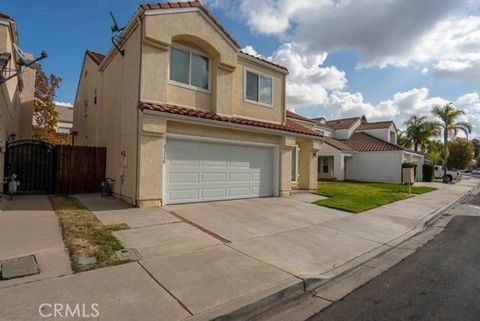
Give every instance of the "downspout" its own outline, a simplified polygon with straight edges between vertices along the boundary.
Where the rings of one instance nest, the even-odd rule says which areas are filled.
[[[136,160],[135,181],[135,197],[134,204],[138,206],[139,190],[139,182],[140,160],[140,115],[141,111],[138,108],[138,104],[136,105],[137,111],[137,132],[136,136],[137,144]],[[143,21],[145,21],[138,16],[137,18],[141,29],[140,44],[140,51],[139,72],[138,97],[139,102],[141,98],[142,76],[142,70],[143,50],[144,28]]]

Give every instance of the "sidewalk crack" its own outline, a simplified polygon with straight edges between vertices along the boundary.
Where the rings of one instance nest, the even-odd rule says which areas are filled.
[[[142,262],[137,261],[136,263],[151,277],[154,281],[181,305],[192,317],[194,314],[193,312],[188,309],[184,303],[171,292],[156,279],[141,263]]]

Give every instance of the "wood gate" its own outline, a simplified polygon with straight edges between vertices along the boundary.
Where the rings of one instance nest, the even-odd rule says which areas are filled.
[[[16,174],[19,182],[18,193],[27,194],[39,193],[60,194],[89,193],[97,192],[102,180],[105,176],[106,164],[106,148],[63,145],[52,145],[45,142],[32,140],[19,140],[7,143],[4,172],[5,177]]]

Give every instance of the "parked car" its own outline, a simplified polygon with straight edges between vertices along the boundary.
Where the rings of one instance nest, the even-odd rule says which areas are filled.
[[[476,169],[473,169],[471,172],[472,175],[480,175],[480,170]]]
[[[447,170],[447,173],[445,178],[444,176],[444,172],[442,166],[438,165],[435,165],[434,177],[438,179],[442,179],[446,182],[450,182],[453,180],[461,179],[462,175],[462,174],[460,171],[456,170]]]

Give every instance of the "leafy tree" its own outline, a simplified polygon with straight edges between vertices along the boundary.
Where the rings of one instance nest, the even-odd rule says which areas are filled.
[[[41,65],[37,62],[36,66],[35,93],[33,116],[33,138],[39,140],[45,141],[54,144],[64,144],[69,143],[69,139],[68,135],[56,133],[56,126],[58,119],[58,113],[55,108],[54,100],[56,96],[56,92],[62,80],[59,76],[53,75],[47,76],[44,72]]]
[[[476,139],[472,139],[472,141],[471,141],[474,146],[474,157],[477,158],[480,156],[480,140],[475,138]]]
[[[427,152],[426,154],[429,159],[435,164],[442,164],[443,162],[443,155],[444,147],[443,143],[439,140],[429,140],[426,147],[427,148]]]
[[[444,178],[446,175],[448,164],[448,152],[449,154],[448,144],[449,136],[454,137],[458,135],[459,131],[463,131],[467,136],[472,132],[472,126],[468,122],[458,121],[457,120],[459,117],[465,114],[465,112],[461,110],[457,110],[451,102],[443,106],[436,106],[432,109],[432,113],[440,119],[440,121],[436,123],[439,128],[441,128],[443,134],[444,148],[444,163],[443,161]]]
[[[405,122],[406,127],[405,136],[413,143],[414,151],[419,151],[419,147],[424,152],[429,139],[439,134],[439,130],[437,125],[435,123],[427,121],[426,116],[412,116],[409,120]]]
[[[471,164],[474,157],[474,149],[475,149],[473,144],[467,140],[462,138],[456,138],[448,144],[449,153],[448,158],[448,167],[452,169],[460,169],[462,170],[467,168]]]
[[[411,149],[413,145],[412,142],[413,141],[406,136],[406,132],[402,130],[398,130],[397,133],[397,144],[407,149]]]

